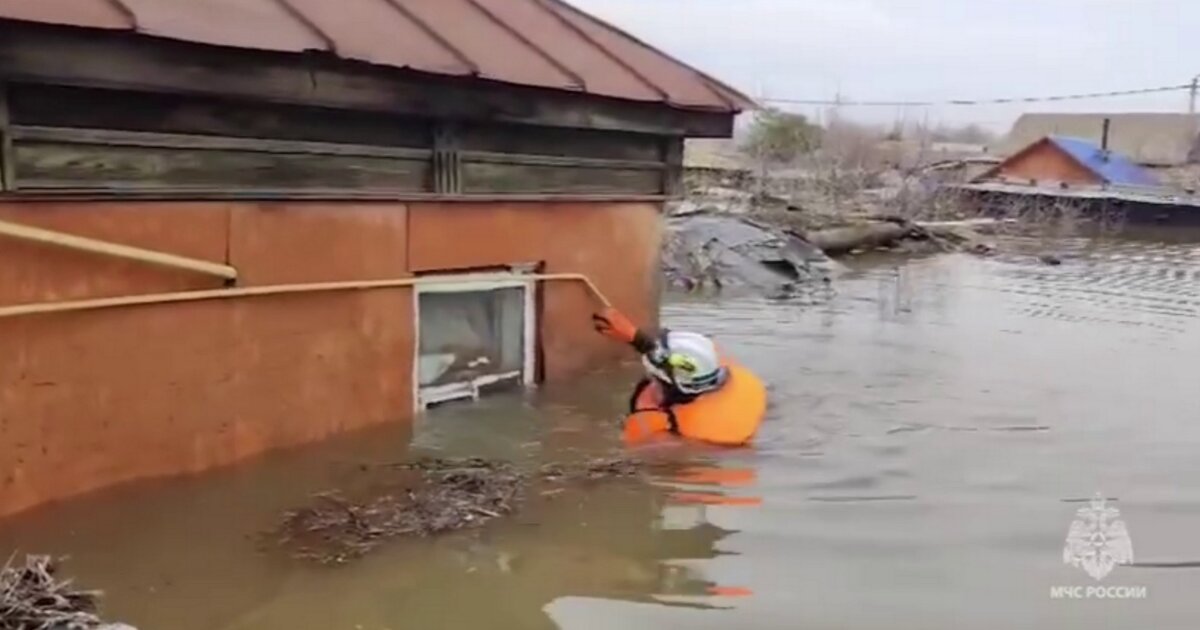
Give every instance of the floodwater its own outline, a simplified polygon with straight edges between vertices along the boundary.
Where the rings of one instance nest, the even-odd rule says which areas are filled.
[[[434,410],[410,429],[386,427],[198,477],[133,484],[24,515],[0,524],[0,548],[71,555],[66,569],[86,585],[106,589],[106,613],[147,630],[376,630],[408,628],[761,628],[934,629],[1194,628],[1200,615],[1200,408],[1196,365],[1200,352],[1200,244],[1150,239],[1058,242],[1065,264],[1051,268],[1020,252],[986,260],[957,255],[860,260],[828,292],[789,302],[738,299],[674,302],[663,312],[666,324],[709,332],[771,384],[772,409],[754,448],[722,451],[678,444],[653,454],[676,465],[644,481],[601,481],[538,497],[515,517],[436,539],[396,541],[348,567],[317,568],[262,549],[255,535],[315,491],[371,483],[371,463],[400,460],[407,453],[488,456],[535,464],[616,452],[615,425],[635,373],[614,371],[574,385]],[[1134,555],[1133,566],[1118,566],[1100,582],[1064,562],[1063,547],[1076,512],[1099,493],[1120,511]],[[1077,592],[1092,599],[1053,598],[1053,587],[1132,586]]]

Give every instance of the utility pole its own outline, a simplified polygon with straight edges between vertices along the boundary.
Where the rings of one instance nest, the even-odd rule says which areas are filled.
[[[1196,112],[1198,93],[1200,93],[1200,75],[1193,78],[1190,85],[1189,98],[1189,114],[1195,114]]]

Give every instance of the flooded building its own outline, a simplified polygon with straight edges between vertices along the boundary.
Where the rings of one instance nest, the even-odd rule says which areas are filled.
[[[1107,226],[1125,223],[1200,224],[1200,199],[1193,190],[1177,188],[1160,181],[1157,173],[1134,162],[1131,158],[1108,148],[1104,140],[1097,144],[1084,139],[1049,135],[1019,151],[968,183],[952,185],[948,187],[967,194],[966,199],[974,199],[982,212],[1015,219],[1023,215],[1060,215],[1064,210],[1077,211]]]
[[[505,386],[568,379],[621,354],[590,329],[591,298],[581,282],[539,282],[538,274],[580,274],[638,322],[656,319],[662,206],[680,187],[684,137],[729,137],[735,114],[752,103],[739,92],[558,0],[346,0],[225,0],[213,4],[159,0],[0,0],[0,516],[126,480],[199,471],[364,426],[405,419],[423,407]]]
[[[1115,186],[1132,186],[1151,187],[1159,184],[1152,174],[1125,156],[1108,148],[1106,143],[1096,144],[1084,139],[1061,136],[1048,136],[1033,143],[1009,157],[976,179],[976,181],[991,181],[1038,186],[1092,186],[1096,187]]]

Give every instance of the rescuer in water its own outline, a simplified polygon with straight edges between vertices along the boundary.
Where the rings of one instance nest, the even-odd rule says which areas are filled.
[[[690,404],[703,395],[719,390],[728,378],[728,370],[722,365],[715,345],[711,339],[699,333],[665,330],[657,336],[652,336],[634,326],[626,317],[610,308],[593,316],[596,330],[631,345],[641,356],[647,375],[635,388],[630,400],[630,413],[654,410],[667,412],[673,433],[679,433],[673,411],[677,406]]]
[[[630,409],[622,427],[622,440],[631,445],[666,436],[676,436],[722,446],[743,446],[753,439],[765,416],[767,405],[767,391],[763,382],[751,371],[717,349],[712,340],[698,333],[665,331],[655,337],[640,330],[627,318],[611,307],[607,306],[592,318],[598,331],[634,347],[642,357],[648,375],[637,386],[630,400]]]

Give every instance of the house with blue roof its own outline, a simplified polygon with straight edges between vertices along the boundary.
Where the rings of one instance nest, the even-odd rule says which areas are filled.
[[[1160,185],[1153,174],[1127,157],[1089,140],[1065,136],[1051,135],[1038,140],[1017,152],[975,180],[977,182],[996,182],[1037,186],[1070,187],[1100,187],[1115,186],[1154,187]]]

